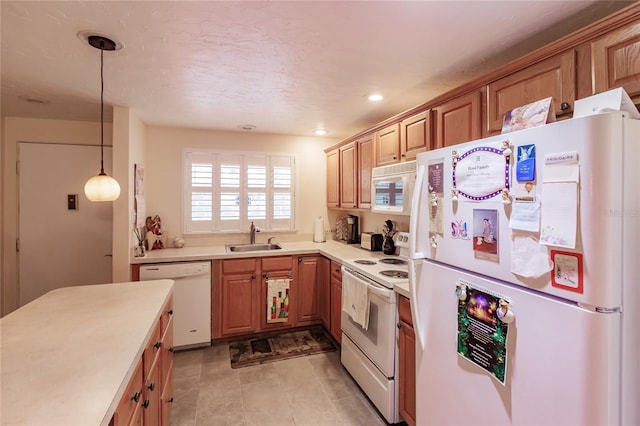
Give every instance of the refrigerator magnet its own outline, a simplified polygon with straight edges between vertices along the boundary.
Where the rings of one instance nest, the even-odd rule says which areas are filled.
[[[552,278],[552,286],[581,294],[584,292],[583,287],[583,263],[582,254],[555,250],[551,250],[551,258],[553,263]]]
[[[533,181],[535,178],[535,144],[517,146],[516,178],[518,182],[522,182]]]

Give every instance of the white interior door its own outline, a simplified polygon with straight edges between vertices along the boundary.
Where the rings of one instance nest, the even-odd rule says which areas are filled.
[[[19,174],[18,178],[19,208],[19,243],[18,262],[19,304],[22,306],[50,290],[69,286],[112,282],[112,202],[91,202],[84,196],[84,184],[92,176],[99,172],[100,148],[96,146],[26,143],[20,142],[19,147]],[[111,147],[105,147],[105,170],[109,175],[111,171]],[[77,194],[78,210],[68,210],[68,194]]]

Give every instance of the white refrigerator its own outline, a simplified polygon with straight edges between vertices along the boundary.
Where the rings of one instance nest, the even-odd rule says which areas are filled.
[[[417,420],[418,425],[640,425],[640,211],[640,121],[628,119],[622,113],[614,112],[567,120],[419,154],[410,225],[410,283],[412,314],[416,334]]]

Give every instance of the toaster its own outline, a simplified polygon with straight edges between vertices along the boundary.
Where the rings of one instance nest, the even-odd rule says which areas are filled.
[[[376,233],[371,233],[363,232],[361,235],[361,247],[368,250],[373,251],[381,251],[383,243],[383,238],[382,234]]]

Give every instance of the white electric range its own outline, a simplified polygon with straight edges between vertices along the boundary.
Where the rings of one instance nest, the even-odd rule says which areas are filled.
[[[342,260],[343,300],[345,289],[350,279],[360,284],[366,284],[370,301],[369,308],[369,319],[366,329],[356,322],[343,310],[341,318],[341,327],[343,332],[341,362],[385,418],[391,424],[400,422],[398,399],[398,384],[396,378],[398,366],[396,338],[397,310],[394,285],[408,282],[408,264],[404,255],[407,248],[409,239],[407,233],[399,233],[396,238],[401,255],[391,256],[380,253],[369,253],[361,258]]]

